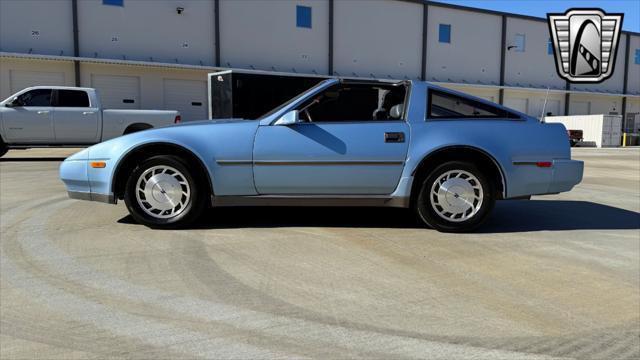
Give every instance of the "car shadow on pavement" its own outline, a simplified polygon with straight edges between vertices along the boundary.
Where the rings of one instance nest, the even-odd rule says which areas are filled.
[[[543,231],[580,230],[627,230],[640,229],[640,213],[610,206],[586,201],[546,200],[512,200],[497,202],[492,217],[476,232],[487,233],[497,233]]]
[[[191,229],[258,228],[283,227],[327,227],[382,228],[423,228],[410,210],[391,208],[305,207],[228,207],[210,209]],[[582,230],[626,230],[640,229],[640,213],[605,205],[584,201],[540,200],[512,200],[497,202],[494,212],[485,224],[475,231],[479,233],[500,233],[542,231]],[[118,221],[122,223],[134,223],[132,217],[128,216]]]

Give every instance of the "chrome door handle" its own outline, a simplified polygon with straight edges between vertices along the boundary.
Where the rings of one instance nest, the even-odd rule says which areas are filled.
[[[50,112],[48,111],[37,111],[37,114],[47,114]]]
[[[91,111],[85,111],[81,114],[86,115],[92,115],[96,113],[92,111]]]

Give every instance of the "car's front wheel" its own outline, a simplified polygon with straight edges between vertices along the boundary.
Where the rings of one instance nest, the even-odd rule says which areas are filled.
[[[162,155],[150,158],[142,162],[131,174],[126,184],[124,198],[127,207],[130,213],[136,221],[153,228],[180,228],[190,224],[199,217],[205,207],[206,197],[206,192],[185,162],[174,156]]]
[[[421,183],[419,192],[414,202],[414,208],[420,220],[439,231],[446,232],[468,232],[480,226],[487,218],[495,204],[495,187],[478,167],[471,163],[458,161],[452,161],[440,165],[424,178]]]

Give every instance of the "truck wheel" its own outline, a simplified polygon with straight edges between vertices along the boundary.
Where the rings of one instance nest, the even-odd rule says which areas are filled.
[[[4,156],[8,151],[9,150],[7,144],[5,144],[0,138],[0,157]]]
[[[137,123],[131,125],[127,127],[123,133],[123,135],[127,135],[133,133],[153,128],[153,126],[149,124],[141,123]]]
[[[153,228],[160,228],[164,229],[185,227],[198,218],[204,209],[207,196],[205,188],[197,179],[182,160],[174,156],[163,155],[150,158],[144,161],[132,172],[125,186],[124,200],[130,213],[137,222]]]
[[[477,167],[471,163],[458,161],[450,161],[439,166],[423,179],[419,185],[420,189],[413,205],[419,219],[424,223],[441,232],[465,232],[472,231],[483,223],[487,218],[495,204],[495,187]]]

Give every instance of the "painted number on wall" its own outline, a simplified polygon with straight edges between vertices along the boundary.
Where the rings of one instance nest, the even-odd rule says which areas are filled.
[[[117,42],[119,41],[119,37],[117,36],[112,36],[111,38],[111,42]]]

